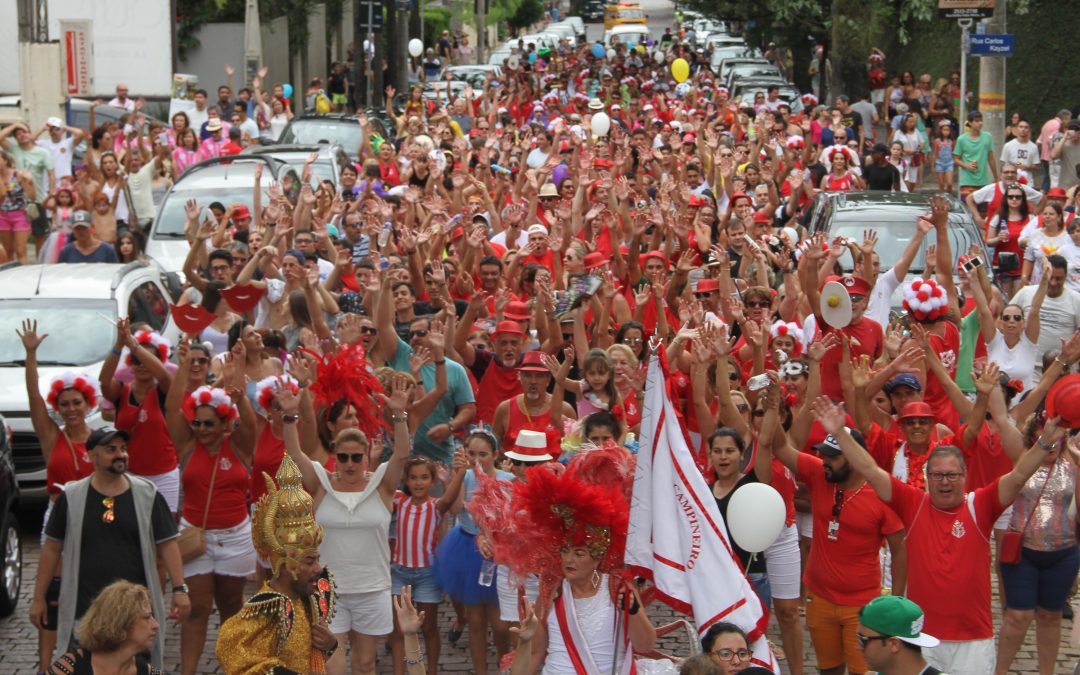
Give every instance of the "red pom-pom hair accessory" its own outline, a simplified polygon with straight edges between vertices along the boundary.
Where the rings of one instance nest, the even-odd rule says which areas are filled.
[[[155,354],[163,364],[169,359],[171,352],[171,346],[165,338],[155,331],[144,330],[135,334],[134,338],[137,343],[144,348]],[[123,354],[123,360],[126,365],[130,367],[133,365],[132,360],[132,356],[129,349],[125,347]]]
[[[256,399],[258,404],[265,412],[269,413],[274,400],[278,392],[286,388],[290,389],[295,394],[299,394],[299,385],[296,379],[288,375],[270,376],[262,379],[256,385]]]
[[[75,390],[82,394],[87,404],[88,409],[96,406],[101,395],[97,380],[89,377],[82,373],[67,371],[55,377],[51,382],[46,397],[46,401],[55,411],[59,412],[59,397],[62,392],[68,390]]]
[[[185,395],[182,410],[186,418],[190,423],[194,418],[196,409],[205,406],[211,407],[220,418],[228,424],[238,419],[238,410],[224,389],[204,385],[198,388],[194,392]]]
[[[933,321],[948,314],[948,297],[945,289],[934,280],[915,279],[904,287],[902,304],[905,310],[918,321]]]
[[[804,346],[804,331],[794,322],[786,322],[779,320],[772,324],[770,328],[770,345],[777,337],[786,336],[793,338],[795,342],[795,356],[800,355]]]

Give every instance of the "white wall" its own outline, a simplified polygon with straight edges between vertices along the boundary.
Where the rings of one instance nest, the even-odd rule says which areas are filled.
[[[166,96],[170,94],[172,72],[171,53],[172,38],[169,0],[48,0],[49,36],[51,40],[59,40],[59,20],[90,19],[94,50],[94,95],[113,95],[118,83],[128,84],[132,96]],[[10,16],[14,19],[14,0],[2,0],[11,6]]]
[[[199,47],[188,50],[186,59],[180,61],[178,68],[180,72],[197,75],[199,88],[205,89],[209,94],[212,102],[216,101],[216,88],[226,83],[227,77],[223,65],[229,64],[237,71],[233,78],[233,92],[245,86],[244,77],[244,23],[212,23],[203,25],[195,35],[199,42]]]
[[[19,53],[17,11],[17,0],[0,0],[0,14],[3,18],[0,22],[0,94],[20,94]]]

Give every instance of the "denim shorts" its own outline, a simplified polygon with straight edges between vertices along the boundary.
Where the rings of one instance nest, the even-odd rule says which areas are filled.
[[[442,594],[435,577],[433,567],[413,568],[405,567],[399,564],[391,564],[391,591],[393,595],[400,595],[401,589],[406,585],[412,585],[412,598],[414,603],[437,604],[441,602]]]
[[[1040,551],[1023,547],[1020,562],[1015,564],[1001,563],[1001,573],[1008,607],[1017,610],[1033,610],[1037,608],[1052,612],[1063,611],[1080,565],[1080,549],[1075,545],[1059,551]]]

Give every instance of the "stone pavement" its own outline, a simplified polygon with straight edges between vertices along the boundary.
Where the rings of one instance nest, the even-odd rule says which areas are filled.
[[[28,525],[33,520],[40,524],[40,512],[35,517],[23,517],[24,572],[20,602],[14,615],[0,621],[0,675],[34,675],[36,671],[37,645],[36,631],[30,624],[27,617],[40,548],[38,542],[38,524]],[[466,632],[455,649],[446,644],[445,633],[451,622],[452,610],[447,602],[440,610],[440,628],[444,637],[440,673],[465,673],[473,671],[467,650],[468,637]],[[1038,672],[1034,632],[1033,627],[1014,664],[1012,672],[1026,674]],[[213,655],[213,645],[217,631],[217,613],[212,617],[206,648],[197,672],[201,675],[218,674],[222,672]],[[1080,650],[1067,645],[1072,622],[1065,621],[1057,673],[1070,673],[1080,657]],[[166,672],[179,673],[179,630],[170,622],[166,622]],[[666,653],[684,656],[689,653],[687,633],[682,630],[660,641],[659,648]],[[673,622],[682,617],[663,605],[655,604],[648,609],[654,623],[659,626]],[[380,651],[377,672],[381,675],[392,672],[390,655]],[[806,673],[816,672],[808,636],[806,636]],[[774,643],[780,643],[774,620],[770,635]],[[490,667],[494,669],[494,651],[489,658]],[[248,591],[254,591],[254,583],[250,583]]]

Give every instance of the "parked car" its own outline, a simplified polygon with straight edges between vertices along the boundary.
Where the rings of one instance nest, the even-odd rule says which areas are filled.
[[[329,113],[327,114],[310,114],[295,118],[289,122],[278,141],[282,144],[315,144],[326,143],[340,145],[349,157],[358,162],[362,135],[362,131],[354,114]],[[368,111],[374,127],[374,132],[385,138],[387,130],[380,118]]]
[[[609,47],[617,42],[625,45],[629,48],[633,48],[639,44],[644,44],[651,36],[648,26],[643,24],[622,24],[613,27],[612,29],[605,31],[603,39],[604,45]]]
[[[710,68],[722,78],[719,74],[724,65],[730,60],[747,59],[760,59],[761,54],[759,49],[745,45],[723,45],[714,48],[710,57]]]
[[[46,495],[45,463],[31,423],[25,384],[25,351],[14,329],[24,318],[37,321],[39,332],[49,335],[37,352],[41,387],[47,387],[52,378],[66,371],[77,370],[95,378],[116,340],[115,320],[128,317],[133,323],[146,323],[174,345],[181,335],[170,316],[170,295],[163,271],[152,263],[142,261],[124,264],[84,263],[21,266],[14,262],[0,267],[0,324],[9,330],[0,331],[0,413],[11,427],[13,459],[22,499],[44,499]],[[99,412],[95,409],[87,420],[92,427],[103,425]],[[0,503],[3,498],[3,457],[0,451]],[[0,532],[0,546],[7,546]],[[3,599],[0,593],[0,614],[3,608]]]
[[[866,230],[871,229],[877,233],[878,241],[875,250],[880,257],[880,268],[883,273],[895,265],[914,235],[918,215],[929,213],[929,194],[892,192],[860,191],[846,192],[819,193],[812,204],[810,229],[811,233],[826,232],[830,240],[838,236],[861,241]],[[948,232],[953,258],[950,268],[954,270],[960,256],[967,253],[970,246],[977,245],[983,249],[984,260],[989,260],[982,236],[965,206],[952,195],[946,195],[950,206]],[[922,274],[925,269],[925,254],[927,247],[936,241],[935,233],[926,237],[905,278],[905,283]],[[898,289],[892,298],[891,305],[894,309],[901,307],[902,289]],[[848,256],[840,260],[846,271],[851,271],[852,260]]]
[[[0,414],[0,618],[11,616],[17,605],[21,588],[23,562],[21,544],[16,516],[19,512],[20,496],[12,450],[13,433],[5,418]]]
[[[501,65],[486,64],[476,64],[472,65],[457,65],[445,67],[440,75],[440,80],[444,79],[448,73],[452,80],[464,82],[469,84],[475,89],[481,89],[484,85],[487,76],[490,74],[497,80],[502,77],[502,69]]]
[[[777,67],[771,63],[762,63],[754,62],[752,63],[743,63],[737,64],[728,69],[727,77],[723,81],[725,86],[730,90],[739,81],[745,79],[754,79],[771,78],[783,80],[783,75]]]
[[[585,23],[581,17],[573,16],[568,16],[553,24],[549,25],[549,27],[565,24],[571,27],[575,36],[580,40],[584,40],[586,33]],[[588,8],[590,0],[586,0],[586,9]],[[603,7],[601,3],[601,16]]]
[[[761,92],[767,94],[768,89],[773,86],[779,86],[779,98],[789,104],[792,113],[796,114],[802,111],[804,107],[801,98],[801,94],[795,87],[781,78],[744,78],[736,81],[731,89],[731,98],[740,98],[743,104],[752,104],[757,93]]]
[[[293,144],[287,145],[280,144],[267,146],[259,145],[252,145],[245,148],[242,154],[251,155],[267,156],[281,161],[292,167],[298,174],[302,174],[304,164],[313,153],[318,153],[318,157],[312,165],[312,184],[313,188],[324,180],[330,180],[336,188],[343,168],[353,163],[340,145],[322,143],[310,145]]]
[[[197,199],[200,207],[206,207],[212,202],[218,202],[226,206],[237,202],[252,208],[254,189],[254,168],[260,164],[264,167],[261,182],[264,204],[268,203],[267,191],[271,182],[276,181],[294,202],[300,189],[299,175],[289,164],[269,156],[257,154],[243,154],[235,156],[210,159],[190,167],[174,184],[164,198],[153,223],[148,237],[147,252],[166,272],[180,273],[189,248],[184,229],[186,221],[185,204],[188,199]]]
[[[743,66],[750,66],[761,67],[773,65],[770,61],[761,58],[751,57],[729,57],[713,66],[718,78],[721,82],[726,82],[734,69]],[[713,60],[715,64],[715,53],[714,53]]]

